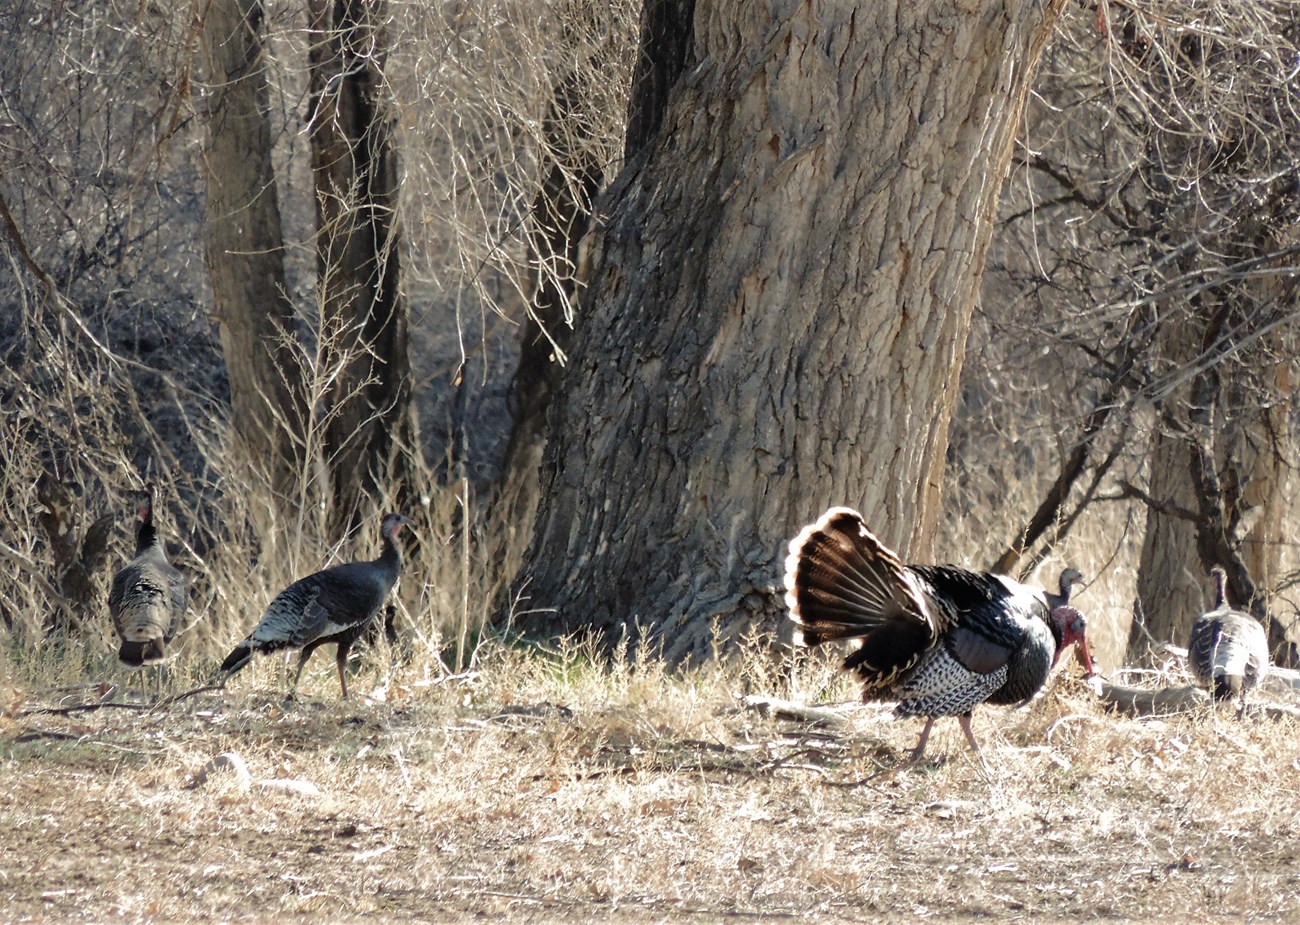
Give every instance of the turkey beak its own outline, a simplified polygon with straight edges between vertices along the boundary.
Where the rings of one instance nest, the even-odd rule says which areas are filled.
[[[1092,677],[1097,674],[1093,660],[1085,637],[1080,637],[1077,642],[1075,653],[1076,659],[1083,667],[1086,673],[1085,677]]]

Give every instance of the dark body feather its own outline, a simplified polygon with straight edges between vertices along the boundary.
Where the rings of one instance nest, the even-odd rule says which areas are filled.
[[[119,661],[130,667],[141,667],[146,664],[163,661],[167,656],[167,648],[182,627],[186,605],[185,583],[182,574],[168,562],[164,548],[153,522],[153,506],[151,497],[139,507],[140,524],[137,531],[135,552],[132,560],[115,574],[112,580],[108,600],[109,611],[116,631],[120,638]]]
[[[1215,699],[1238,699],[1243,709],[1247,693],[1261,682],[1269,671],[1270,663],[1267,636],[1263,626],[1252,616],[1229,605],[1226,594],[1226,574],[1218,566],[1212,572],[1216,587],[1215,608],[1197,617],[1191,628],[1188,645],[1188,666],[1194,678],[1210,690]]]
[[[293,683],[295,689],[305,664],[316,648],[327,643],[337,643],[336,659],[343,698],[348,696],[345,669],[348,652],[386,601],[401,571],[402,557],[393,537],[409,521],[400,514],[389,514],[384,518],[381,529],[383,551],[377,560],[337,565],[299,579],[277,594],[254,629],[226,658],[220,670],[228,677],[243,668],[255,654],[264,654],[286,649],[301,649]]]
[[[934,718],[957,715],[972,747],[979,752],[969,726],[969,713],[978,703],[1017,704],[1030,700],[1041,688],[1060,653],[1071,643],[1080,642],[1080,657],[1091,670],[1082,614],[1067,605],[1051,610],[1043,591],[1002,576],[950,566],[906,565],[867,529],[861,515],[847,508],[833,508],[791,541],[785,579],[790,617],[796,625],[796,641],[809,646],[837,640],[861,640],[859,648],[848,656],[843,666],[862,677],[864,700],[898,700],[897,715],[928,717],[915,757],[921,757]]]

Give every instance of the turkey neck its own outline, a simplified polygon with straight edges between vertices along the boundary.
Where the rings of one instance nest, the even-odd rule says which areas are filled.
[[[159,546],[157,532],[152,520],[152,510],[142,520],[137,532],[137,541],[135,555],[139,556],[148,550]]]
[[[1227,599],[1226,588],[1227,580],[1226,571],[1220,567],[1216,567],[1212,572],[1216,588],[1216,597],[1214,609],[1219,610],[1227,608]]]
[[[1047,624],[1054,642],[1054,651],[1051,664],[1055,666],[1065,648],[1063,640],[1063,631],[1049,613]]]
[[[383,549],[377,563],[380,567],[393,576],[394,580],[401,570],[403,565],[403,558],[401,550],[398,546],[391,532],[385,530],[382,534]]]

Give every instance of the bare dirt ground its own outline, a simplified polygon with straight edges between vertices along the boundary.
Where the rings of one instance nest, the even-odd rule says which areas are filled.
[[[126,706],[74,709],[103,695],[103,689],[9,690],[0,727],[0,904],[5,921],[622,921],[633,922],[838,921],[1232,921],[1300,918],[1300,740],[1293,722],[1238,723],[1227,712],[1141,722],[1107,716],[1068,678],[1026,711],[982,710],[975,717],[991,771],[974,764],[951,720],[938,725],[926,764],[871,777],[904,757],[919,729],[916,721],[885,721],[876,707],[846,708],[844,723],[823,727],[765,717],[743,706],[724,684],[652,676],[615,685],[562,680],[485,683],[482,677],[388,686],[379,697],[341,703],[323,678],[288,706],[270,684],[240,684],[150,712]],[[237,754],[249,773],[208,763],[226,753]]]

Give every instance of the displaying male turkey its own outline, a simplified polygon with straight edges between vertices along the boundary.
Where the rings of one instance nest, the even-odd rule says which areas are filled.
[[[1045,596],[1049,609],[1055,609],[1069,604],[1073,585],[1084,582],[1084,577],[1079,569],[1072,567],[1066,567],[1061,571],[1058,582],[1059,593],[1055,594],[1048,592]]]
[[[1083,614],[1068,605],[1049,610],[1044,591],[1002,576],[950,566],[906,565],[868,530],[861,515],[849,508],[832,508],[790,542],[785,579],[789,617],[796,625],[795,643],[810,646],[841,640],[861,639],[861,646],[847,657],[843,666],[862,677],[864,700],[897,700],[896,715],[927,717],[911,761],[921,759],[936,718],[955,715],[974,753],[981,755],[971,727],[971,711],[978,703],[1021,704],[1034,696],[1065,649],[1077,642],[1079,661],[1093,674]]]
[[[108,607],[116,632],[122,640],[118,655],[123,664],[134,668],[164,660],[167,656],[167,647],[181,628],[186,607],[185,583],[182,574],[168,562],[163,544],[153,523],[153,501],[151,492],[138,507],[139,522],[134,557],[113,576],[108,599]]]
[[[377,560],[342,564],[314,573],[294,582],[275,597],[254,629],[226,658],[220,670],[228,678],[244,667],[255,654],[295,648],[301,649],[290,693],[295,691],[304,666],[314,650],[325,643],[337,643],[336,660],[343,699],[348,697],[345,670],[349,649],[385,603],[401,571],[403,558],[394,537],[409,520],[401,514],[387,514],[381,523],[382,553]]]
[[[1244,711],[1247,692],[1261,683],[1268,672],[1270,664],[1267,636],[1263,626],[1250,614],[1231,608],[1227,600],[1225,571],[1217,566],[1211,570],[1216,589],[1214,608],[1198,617],[1192,624],[1188,645],[1188,664],[1191,672],[1198,682],[1209,689],[1216,700],[1238,698],[1239,714]]]

